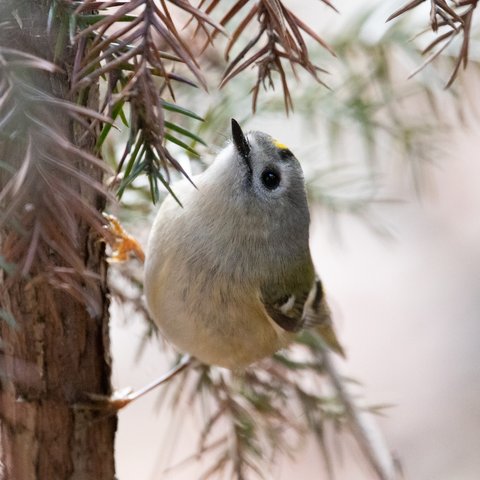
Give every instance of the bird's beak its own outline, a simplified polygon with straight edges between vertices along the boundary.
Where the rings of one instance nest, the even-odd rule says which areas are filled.
[[[250,173],[252,173],[252,169],[250,159],[250,146],[240,126],[236,120],[232,118],[231,120],[232,136],[233,142],[236,149],[245,162]]]

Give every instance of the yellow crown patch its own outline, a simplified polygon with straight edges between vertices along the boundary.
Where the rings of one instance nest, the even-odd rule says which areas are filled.
[[[277,148],[281,150],[285,150],[289,148],[286,145],[275,139],[273,139],[273,143]]]

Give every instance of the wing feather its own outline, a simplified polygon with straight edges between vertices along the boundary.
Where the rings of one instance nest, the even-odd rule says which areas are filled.
[[[310,288],[303,291],[289,294],[269,302],[264,300],[263,303],[266,311],[270,318],[279,326],[286,331],[294,333],[299,331],[303,328],[311,328],[317,330],[329,348],[345,357],[344,351],[336,336],[331,318],[330,311],[326,302],[322,283],[317,276]]]

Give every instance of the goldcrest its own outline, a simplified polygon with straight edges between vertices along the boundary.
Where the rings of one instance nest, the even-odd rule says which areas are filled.
[[[145,293],[149,311],[162,333],[178,350],[190,354],[205,363],[238,370],[287,346],[302,328],[317,328],[329,348],[344,354],[336,337],[321,282],[315,273],[309,247],[309,229],[310,219],[303,174],[300,164],[289,149],[265,133],[255,131],[244,134],[236,121],[232,119],[232,141],[219,154],[209,168],[192,179],[195,186],[185,180],[172,187],[182,205],[169,195],[159,209],[149,237],[145,265]]]

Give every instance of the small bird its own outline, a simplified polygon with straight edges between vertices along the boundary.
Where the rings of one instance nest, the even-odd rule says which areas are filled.
[[[303,174],[300,163],[286,146],[264,133],[255,131],[244,134],[238,123],[231,119],[232,141],[221,151],[208,169],[192,178],[193,184],[185,180],[172,188],[182,205],[170,194],[159,209],[150,233],[146,254],[144,287],[149,311],[164,336],[181,351],[191,355],[204,363],[239,370],[287,346],[303,328],[316,328],[328,347],[343,355],[343,350],[336,337],[320,279],[316,276],[309,248],[309,229],[310,219]]]

